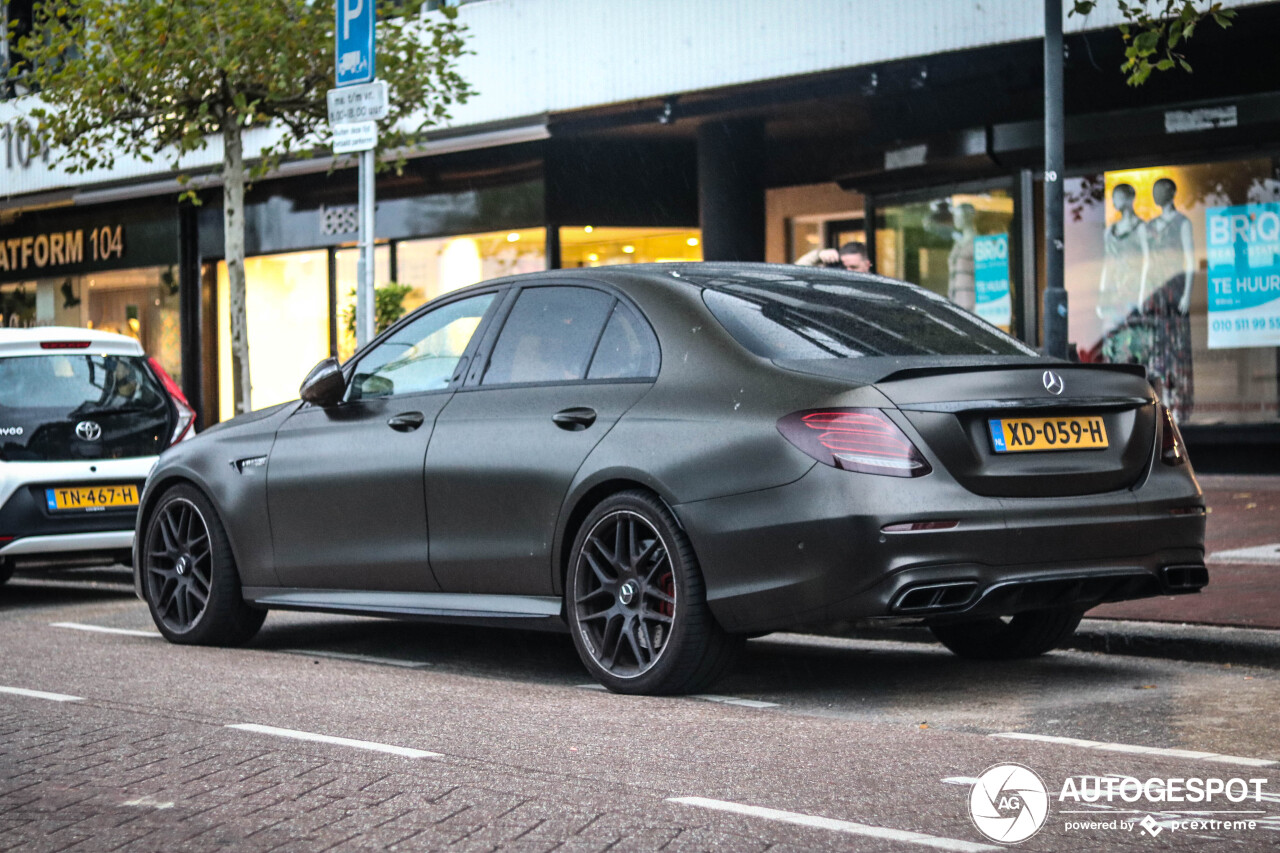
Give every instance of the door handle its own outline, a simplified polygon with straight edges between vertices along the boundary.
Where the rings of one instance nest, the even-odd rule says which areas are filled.
[[[552,420],[558,427],[570,431],[582,431],[593,425],[598,415],[593,409],[586,407],[575,407],[562,410],[553,415]]]
[[[425,419],[421,412],[412,411],[401,413],[390,418],[387,422],[392,429],[403,432],[410,432],[415,430],[423,424]]]

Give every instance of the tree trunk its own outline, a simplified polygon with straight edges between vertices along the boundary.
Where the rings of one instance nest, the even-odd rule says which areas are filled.
[[[249,350],[246,304],[245,251],[245,171],[240,127],[232,116],[224,116],[222,123],[222,134],[225,148],[223,168],[224,200],[223,204],[224,224],[224,247],[229,283],[229,326],[235,396],[235,413],[239,415],[252,410]]]

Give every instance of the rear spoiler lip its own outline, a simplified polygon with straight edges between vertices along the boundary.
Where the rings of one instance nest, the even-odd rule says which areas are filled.
[[[772,363],[783,369],[824,377],[841,379],[867,385],[872,385],[893,381],[950,374],[999,370],[1059,370],[1063,371],[1094,370],[1125,373],[1146,380],[1147,374],[1145,366],[1138,364],[1084,363],[1063,361],[1058,359],[1014,356],[979,357],[961,356],[918,356],[896,357],[875,356],[849,359],[774,359]]]
[[[902,368],[879,378],[876,383],[964,372],[978,372],[994,370],[1032,369],[1064,369],[1074,371],[1079,369],[1098,370],[1126,373],[1144,379],[1148,378],[1145,365],[1135,364],[1090,363],[1061,362],[1055,361],[1028,362],[1007,364],[994,364],[951,366],[927,366]]]
[[[1043,409],[1062,410],[1065,406],[1074,409],[1110,410],[1131,409],[1156,403],[1155,396],[1107,396],[1103,397],[1071,397],[965,400],[930,403],[915,403],[899,404],[898,409],[905,411],[947,413],[953,414],[972,411],[988,411],[1009,409],[1021,411]]]

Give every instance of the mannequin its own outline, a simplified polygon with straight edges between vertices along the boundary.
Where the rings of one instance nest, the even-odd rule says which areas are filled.
[[[1136,193],[1131,184],[1121,183],[1112,190],[1113,205],[1120,214],[1120,219],[1107,228],[1104,237],[1104,260],[1099,286],[1097,313],[1109,329],[1120,325],[1131,312],[1140,310],[1145,297],[1145,284],[1150,263],[1148,235],[1144,222],[1133,209]]]
[[[1185,422],[1191,414],[1193,394],[1190,318],[1189,313],[1196,267],[1194,229],[1190,219],[1176,208],[1177,185],[1172,179],[1162,177],[1152,187],[1152,201],[1161,208],[1161,213],[1146,223],[1150,256],[1150,264],[1144,289],[1150,294],[1146,308],[1151,314],[1153,341],[1147,364],[1151,376],[1159,381],[1163,400],[1178,422]]]

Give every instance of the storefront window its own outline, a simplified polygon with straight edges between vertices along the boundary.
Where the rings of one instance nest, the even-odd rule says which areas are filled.
[[[177,382],[181,383],[181,355],[177,272],[171,267],[157,266],[50,278],[0,285],[0,325],[13,327],[53,325],[92,328],[125,335],[139,341],[148,355],[154,357]]]
[[[342,361],[348,359],[356,349],[354,317],[356,287],[358,282],[358,272],[359,248],[339,249],[335,253],[336,297],[337,356]],[[374,248],[375,268],[375,290],[391,282],[391,246],[378,244]]]
[[[299,385],[310,369],[329,354],[329,311],[327,251],[319,251],[246,258],[246,307],[253,408],[259,409],[298,398]],[[234,375],[231,353],[229,314],[229,284],[225,262],[219,262],[217,276],[219,391],[219,411],[222,421],[234,417]]]
[[[413,288],[406,296],[404,303],[407,311],[441,295],[471,284],[503,276],[544,270],[546,266],[544,228],[517,230],[403,241],[396,244],[398,281]]]
[[[1065,184],[1066,282],[1070,303],[1069,334],[1084,361],[1144,364],[1179,423],[1226,424],[1270,421],[1277,417],[1277,349],[1280,345],[1280,178],[1270,158],[1244,161],[1122,170],[1068,179]]]
[[[1010,231],[1014,211],[1012,198],[1006,190],[994,189],[987,192],[954,194],[916,203],[889,205],[879,208],[880,221],[877,228],[877,273],[915,283],[934,291],[1008,332],[1011,328],[1013,299],[1009,261]]]
[[[562,267],[568,268],[637,263],[696,261],[702,260],[699,229],[614,228],[610,227],[576,226],[560,228]]]

